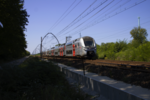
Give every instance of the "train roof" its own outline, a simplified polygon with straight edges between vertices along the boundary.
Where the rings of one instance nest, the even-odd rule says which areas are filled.
[[[78,41],[82,38],[88,38],[86,39],[90,38],[94,39],[92,37],[88,36],[83,36],[85,37],[78,38],[68,42],[65,44],[72,43]]]
[[[83,39],[87,38],[86,39],[90,38],[94,39],[92,37],[88,36],[84,36],[84,37],[78,38],[73,40],[66,43],[60,44],[60,46],[56,46],[51,48],[52,49],[58,48],[63,46],[66,45],[76,42],[77,42],[82,38],[82,39],[85,38]]]

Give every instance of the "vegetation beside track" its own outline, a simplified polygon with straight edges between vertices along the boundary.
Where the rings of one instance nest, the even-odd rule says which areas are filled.
[[[114,43],[113,42],[111,43],[102,43],[101,45],[97,45],[97,54],[99,59],[105,59],[114,60],[129,61],[148,61],[149,63],[150,59],[150,51],[149,53],[150,47],[150,41],[148,41],[144,43],[140,44],[137,42],[136,41],[128,43],[124,40],[122,41],[118,41]]]
[[[126,40],[121,41],[121,40],[114,43],[113,42],[109,43],[101,43],[101,45],[97,45],[97,55],[99,59],[105,59],[114,60],[131,61],[150,61],[150,51],[149,53],[150,47],[150,40],[149,42],[146,38],[147,35],[148,37],[148,34],[146,30],[146,29],[140,27],[136,27],[130,31],[131,37],[133,37],[133,40],[128,43],[127,42]]]
[[[39,53],[32,56],[36,56],[39,57],[40,55],[40,53]]]
[[[59,71],[59,68],[51,62],[47,62],[43,61],[36,57],[30,57],[24,61],[21,65],[13,67],[13,68],[10,66],[1,66],[0,73],[0,80],[1,78],[0,85],[0,96],[1,100],[84,100],[86,96],[87,95],[83,95],[83,94],[78,87],[78,89],[76,89],[70,86],[68,82],[65,78],[65,75]]]

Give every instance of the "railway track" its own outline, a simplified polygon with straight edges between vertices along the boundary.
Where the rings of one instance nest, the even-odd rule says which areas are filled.
[[[101,59],[93,60],[88,60],[87,58],[75,57],[61,57],[57,56],[59,57],[52,56],[54,57],[49,56],[45,56],[42,58],[51,59],[55,59],[59,62],[61,59],[71,61],[69,62],[74,61],[79,61],[79,63],[81,59],[82,61],[83,59],[84,63],[89,64],[93,64],[99,67],[115,68],[117,69],[128,70],[135,71],[139,72],[150,73],[150,63],[148,62],[141,62],[125,61],[120,61],[104,60],[99,60]]]
[[[57,62],[62,63],[69,66],[74,67],[78,69],[83,69],[83,74],[84,72],[84,70],[91,72],[96,73],[100,76],[107,76],[116,80],[122,81],[126,83],[128,83],[134,85],[141,86],[141,87],[150,89],[150,63],[148,62],[141,62],[125,61],[121,61],[103,60],[98,59],[96,60],[89,60],[84,58],[80,58],[76,57],[77,58],[69,57],[47,57],[49,56],[45,57],[45,56],[42,58],[52,60]]]

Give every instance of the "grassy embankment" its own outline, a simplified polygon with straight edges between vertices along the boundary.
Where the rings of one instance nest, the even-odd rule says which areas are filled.
[[[9,66],[2,66],[2,69],[0,69],[0,80],[1,78],[0,85],[0,99],[3,100],[84,100],[86,96],[87,95],[83,95],[80,91],[80,88],[74,88],[71,86],[69,84],[65,78],[65,75],[59,71],[59,68],[55,65],[50,62],[41,61],[39,58],[29,57],[25,62],[18,66],[16,66],[12,68]]]
[[[114,43],[113,42],[111,43],[102,43],[101,45],[97,45],[97,54],[99,59],[105,59],[114,60],[135,61],[148,61],[149,63],[150,59],[150,40],[148,43],[148,41],[142,44],[140,44],[137,42],[136,41],[128,43],[124,40],[122,41],[118,41]]]
[[[40,53],[36,54],[33,56],[40,56]]]

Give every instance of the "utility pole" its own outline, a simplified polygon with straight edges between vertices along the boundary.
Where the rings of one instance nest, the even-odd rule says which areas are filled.
[[[66,43],[71,40],[69,39],[73,37],[70,36],[67,36],[66,39]]]
[[[81,32],[80,34],[80,39],[81,37]]]
[[[46,56],[47,54],[47,48],[46,50]]]
[[[138,27],[140,27],[140,17],[138,17]]]
[[[41,36],[41,41],[40,52],[40,56],[42,59],[42,38]]]
[[[67,42],[67,36],[66,38],[66,44]]]

